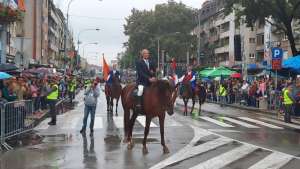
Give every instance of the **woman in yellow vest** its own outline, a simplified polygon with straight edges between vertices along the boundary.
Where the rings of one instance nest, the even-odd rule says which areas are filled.
[[[56,125],[56,111],[55,106],[57,102],[59,94],[58,86],[56,82],[54,80],[53,83],[51,85],[51,91],[48,93],[47,98],[48,103],[50,107],[50,111],[51,121],[47,124],[52,125]]]
[[[285,115],[284,116],[284,121],[287,123],[291,123],[291,115],[293,110],[293,106],[295,102],[294,99],[291,94],[291,90],[292,88],[290,84],[288,87],[284,89],[283,94],[283,102]]]

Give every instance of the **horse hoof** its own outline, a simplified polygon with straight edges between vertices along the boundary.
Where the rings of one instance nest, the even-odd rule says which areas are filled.
[[[128,142],[126,138],[124,138],[123,141],[123,143],[128,143]]]
[[[143,151],[142,149],[144,155],[147,154],[148,154],[148,149],[145,147],[143,147]]]
[[[163,148],[163,153],[166,154],[170,153],[169,149],[166,147]]]
[[[128,150],[132,150],[134,146],[135,145],[131,142],[130,142],[127,147]]]

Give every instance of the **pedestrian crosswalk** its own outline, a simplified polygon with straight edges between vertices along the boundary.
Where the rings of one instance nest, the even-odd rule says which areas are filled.
[[[214,125],[224,128],[228,128],[241,127],[250,129],[254,129],[263,128],[263,127],[272,129],[277,130],[282,130],[285,128],[300,129],[300,125],[299,125],[295,123],[294,124],[286,123],[282,121],[269,118],[262,117],[257,119],[253,118],[245,117],[234,117],[214,116],[200,116],[197,118],[201,121],[205,121]]]
[[[58,118],[57,122],[58,122],[57,126],[53,126],[55,127],[64,130],[80,130],[82,123],[83,119],[83,115],[64,115],[62,116],[58,116]],[[123,116],[116,116],[112,117],[112,122],[107,121],[105,117],[96,115],[94,125],[94,129],[102,129],[105,127],[105,123],[113,123],[113,125],[117,128],[124,128],[124,121]],[[182,125],[171,117],[167,116],[165,120],[165,127],[181,127]],[[50,120],[50,118],[48,118],[42,122],[36,127],[35,126],[35,130],[46,130],[52,127],[52,126],[47,125]],[[136,120],[136,126],[140,126],[145,127],[145,124],[146,120],[145,116],[138,116]],[[159,126],[159,122],[154,120],[150,123],[150,128],[158,128]],[[90,122],[90,119],[88,119],[88,126]]]
[[[231,168],[231,165],[236,164],[239,166],[243,166],[246,161],[245,167],[241,167],[239,168],[260,169],[276,169],[285,168],[291,161],[296,160],[300,161],[297,157],[284,153],[266,149],[262,147],[257,146],[246,143],[240,142],[236,140],[215,134],[207,130],[193,126],[192,127],[195,134],[193,140],[187,145],[176,153],[150,168],[151,169],[174,168],[206,169],[212,169]],[[254,156],[259,156],[262,158],[250,159]],[[207,139],[209,137],[212,139]]]

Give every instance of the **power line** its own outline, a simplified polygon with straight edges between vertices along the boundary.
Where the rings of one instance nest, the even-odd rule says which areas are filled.
[[[68,15],[71,17],[85,18],[89,19],[104,20],[114,20],[118,21],[121,20],[125,20],[125,18],[116,18],[102,17],[96,17],[88,16],[74,15]]]

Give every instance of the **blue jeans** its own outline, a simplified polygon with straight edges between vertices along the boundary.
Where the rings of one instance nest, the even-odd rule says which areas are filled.
[[[91,106],[85,105],[84,113],[83,124],[82,129],[85,130],[87,125],[87,121],[89,114],[91,114],[90,129],[93,130],[94,126],[95,114],[96,106]]]

